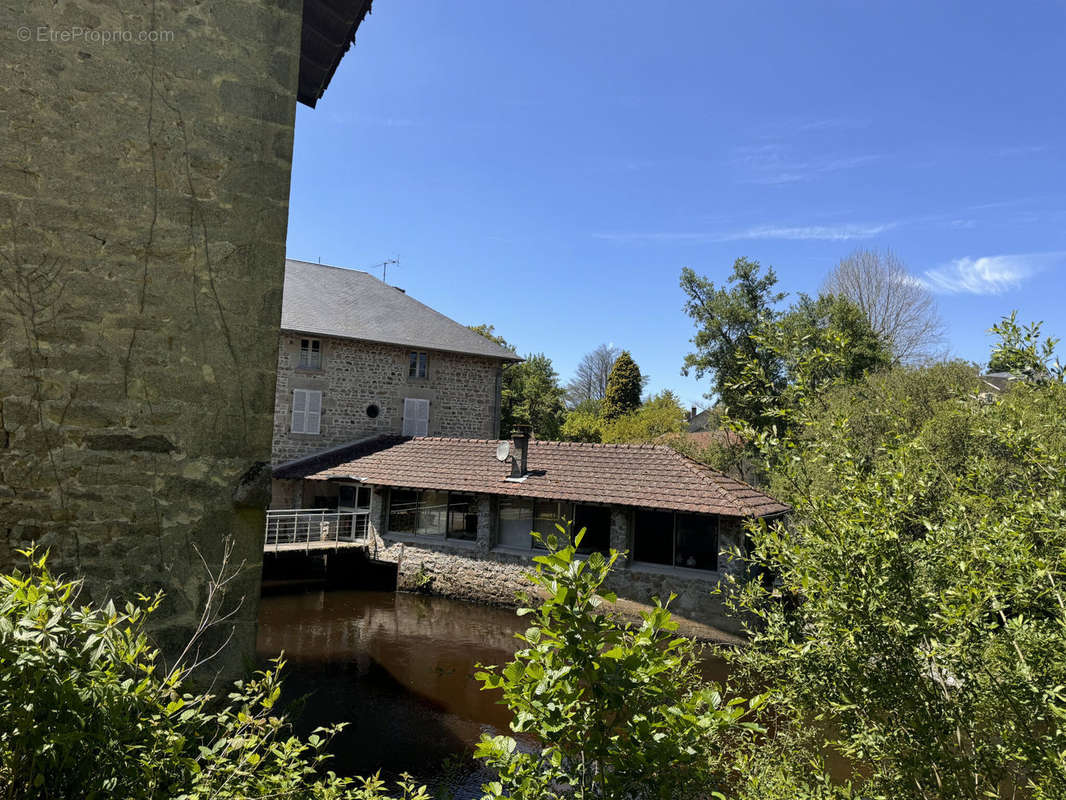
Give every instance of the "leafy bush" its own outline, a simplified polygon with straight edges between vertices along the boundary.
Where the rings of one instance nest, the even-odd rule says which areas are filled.
[[[991,798],[1012,795],[1039,798],[1066,797],[1066,470],[1066,387],[1058,383],[1018,385],[1002,396],[989,398],[958,391],[970,381],[959,368],[947,366],[877,375],[853,388],[799,398],[792,406],[791,437],[760,439],[772,459],[776,484],[797,510],[792,524],[753,528],[752,565],[767,578],[744,586],[739,607],[758,616],[750,647],[736,654],[737,665],[767,689],[772,699],[764,710],[775,722],[774,758],[751,764],[748,797],[819,797],[848,788],[827,789],[824,770],[811,769],[811,752],[836,750],[852,765],[856,796],[894,798]],[[790,730],[805,737],[789,742]]]
[[[305,741],[288,735],[285,719],[273,711],[280,692],[281,661],[236,687],[224,702],[182,691],[182,670],[162,671],[158,653],[145,634],[145,622],[162,600],[161,594],[118,608],[111,602],[102,607],[78,603],[82,583],[54,578],[47,569],[46,557],[27,552],[28,569],[0,577],[0,797],[68,800],[165,798],[169,800],[284,798],[291,800],[387,800],[384,783],[376,777],[353,780],[320,773],[327,756],[324,748],[338,727],[318,730]],[[405,780],[399,788],[401,800],[428,800],[424,790]]]
[[[514,716],[512,730],[536,737],[540,748],[532,752],[522,749],[512,737],[483,737],[476,754],[499,771],[499,779],[485,786],[487,800],[557,800],[561,798],[615,798],[621,799],[707,797],[724,786],[727,764],[725,753],[749,737],[755,728],[743,719],[753,705],[738,699],[725,701],[718,686],[704,684],[698,673],[694,643],[673,633],[677,627],[664,604],[643,615],[643,625],[632,629],[603,606],[616,598],[599,590],[619,555],[594,553],[584,560],[574,557],[584,531],[574,537],[574,544],[559,548],[558,541],[569,542],[568,532],[559,526],[560,537],[547,536],[548,554],[535,557],[536,570],[530,577],[545,599],[536,607],[525,606],[517,613],[533,617],[532,625],[518,637],[526,644],[504,668],[489,667],[475,675],[485,689],[500,689]]]

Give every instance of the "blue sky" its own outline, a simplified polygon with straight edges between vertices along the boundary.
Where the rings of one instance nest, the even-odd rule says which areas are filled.
[[[521,0],[378,0],[316,110],[298,107],[288,241],[288,256],[361,269],[399,255],[388,281],[464,324],[491,323],[523,353],[548,353],[565,382],[584,353],[605,341],[628,349],[651,380],[649,389],[673,388],[687,404],[701,402],[709,381],[679,376],[694,328],[683,312],[678,275],[685,265],[721,283],[739,255],[775,267],[782,290],[816,292],[828,269],[855,248],[891,248],[936,294],[953,355],[979,361],[988,357],[987,327],[1015,307],[1026,320],[1045,320],[1045,331],[1066,335],[1066,4],[1050,1],[1005,4],[931,3],[664,2]]]

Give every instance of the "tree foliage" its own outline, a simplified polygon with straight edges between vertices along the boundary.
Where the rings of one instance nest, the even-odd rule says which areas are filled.
[[[764,578],[743,585],[736,607],[754,616],[750,646],[734,655],[739,670],[770,693],[766,711],[776,731],[760,756],[749,762],[745,797],[989,798],[1006,796],[1061,797],[1066,793],[1066,480],[1066,387],[1059,383],[1023,384],[1000,396],[976,395],[974,374],[955,364],[920,370],[901,369],[797,392],[789,406],[785,435],[751,433],[769,457],[777,493],[796,508],[791,523],[753,527],[750,567]],[[818,755],[836,751],[853,767],[850,786],[831,786]]]
[[[711,281],[688,268],[682,269],[681,286],[687,298],[684,309],[697,326],[697,333],[691,340],[696,350],[685,357],[682,375],[693,371],[698,379],[709,373],[712,377],[712,391],[708,396],[718,398],[737,418],[752,419],[760,415],[760,409],[747,406],[753,397],[751,392],[736,389],[741,370],[753,361],[759,362],[759,370],[771,384],[777,383],[776,361],[758,348],[754,337],[765,324],[773,322],[779,316],[775,306],[786,296],[774,290],[777,280],[772,267],[763,272],[760,263],[739,257],[727,282],[732,288],[718,287]]]
[[[528,577],[544,598],[538,605],[522,607],[517,613],[531,617],[530,627],[518,636],[523,646],[505,667],[488,667],[475,675],[485,689],[499,690],[513,714],[512,731],[536,736],[542,747],[530,753],[509,736],[483,736],[476,753],[499,772],[499,778],[485,786],[485,800],[561,800],[565,798],[628,800],[678,800],[709,796],[724,784],[731,746],[742,742],[754,728],[743,719],[750,705],[738,699],[725,701],[719,687],[701,681],[693,642],[675,634],[677,626],[662,603],[642,614],[643,624],[635,628],[616,618],[608,607],[616,598],[601,588],[619,552],[575,558],[584,530],[569,545],[568,531],[558,525],[558,534],[546,537],[547,554],[535,557],[536,571]]]
[[[684,422],[684,412],[676,395],[668,389],[649,398],[634,411],[608,419],[593,405],[587,404],[568,413],[560,431],[564,439],[571,441],[612,443],[651,443],[668,434],[681,432]]]
[[[878,336],[886,343],[894,358],[899,362],[913,364],[930,360],[939,355],[945,336],[945,329],[931,292],[921,281],[912,276],[901,261],[890,251],[876,251],[859,249],[841,260],[828,276],[822,290],[824,294],[846,296],[864,312]]]
[[[70,800],[101,798],[191,800],[249,800],[271,798],[294,800],[389,800],[379,778],[341,779],[323,769],[328,741],[337,728],[316,730],[305,742],[287,734],[287,722],[274,708],[280,693],[281,660],[249,681],[238,683],[225,701],[184,691],[182,670],[165,673],[144,631],[146,621],[163,600],[161,595],[121,606],[78,604],[82,582],[58,580],[47,570],[46,557],[29,552],[29,569],[0,577],[0,796],[7,799]],[[397,800],[428,800],[424,790],[404,781]]]
[[[988,331],[998,337],[987,366],[991,372],[1009,372],[1021,378],[1036,380],[1056,379],[1063,381],[1066,370],[1054,357],[1056,347],[1060,340],[1050,336],[1041,339],[1040,333],[1043,322],[1022,326],[1017,323],[1017,311],[1013,311]]]
[[[606,419],[611,420],[634,411],[641,405],[641,392],[644,380],[639,368],[628,351],[623,350],[616,359],[609,374],[601,412]]]
[[[516,424],[528,424],[532,426],[534,436],[539,439],[554,440],[559,439],[564,413],[563,398],[565,393],[559,385],[558,376],[549,357],[541,353],[527,355],[525,361],[504,365],[501,384],[501,415],[499,436],[508,437]],[[469,326],[474,331],[513,352],[515,348],[501,336],[495,334],[494,326],[488,325]]]

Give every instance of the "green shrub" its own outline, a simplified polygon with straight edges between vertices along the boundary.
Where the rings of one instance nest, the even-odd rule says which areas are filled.
[[[352,780],[321,772],[327,743],[338,727],[318,730],[305,741],[289,736],[286,720],[273,709],[280,693],[281,659],[249,681],[238,683],[225,701],[183,691],[181,669],[163,672],[158,653],[145,634],[145,622],[163,600],[161,595],[118,607],[78,604],[82,583],[54,578],[47,569],[46,557],[27,552],[28,569],[0,577],[0,796],[8,800],[39,798],[46,800],[138,800],[150,798],[173,800],[284,798],[291,800],[386,800],[384,784],[376,777]],[[406,780],[399,788],[402,800],[426,800],[425,791]]]
[[[567,532],[560,527],[560,536],[547,536],[548,553],[535,557],[536,571],[529,576],[544,597],[538,606],[521,608],[518,614],[532,616],[532,624],[519,638],[526,644],[504,668],[489,667],[476,675],[486,689],[502,689],[503,700],[514,713],[512,730],[535,737],[541,746],[534,753],[521,749],[513,738],[483,736],[476,753],[499,772],[499,779],[485,786],[486,799],[543,800],[566,798],[669,799],[710,796],[725,784],[727,751],[750,736],[754,727],[743,720],[751,705],[740,699],[724,700],[719,687],[701,681],[693,642],[675,634],[677,626],[663,604],[643,614],[643,625],[634,628],[617,619],[604,605],[615,601],[615,596],[599,590],[619,555],[594,553],[584,560],[574,557],[584,531],[577,535],[573,544],[559,549],[557,541],[570,542]]]

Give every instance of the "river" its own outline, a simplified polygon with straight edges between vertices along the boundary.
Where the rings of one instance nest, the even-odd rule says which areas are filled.
[[[509,660],[518,643],[513,635],[526,627],[514,611],[437,597],[381,591],[325,590],[263,596],[260,602],[258,654],[262,662],[284,651],[287,663],[284,702],[302,735],[317,726],[342,721],[350,724],[333,742],[331,768],[341,774],[369,774],[379,770],[390,776],[407,771],[432,784],[439,781],[444,760],[468,757],[482,733],[507,733],[510,712],[497,702],[498,692],[482,692],[474,678],[475,664],[502,664]],[[467,773],[451,787],[455,798],[477,798],[485,774]],[[712,658],[704,664],[708,677],[721,678],[722,663]]]

